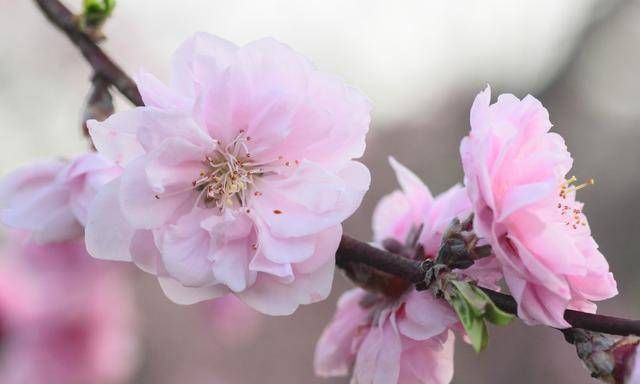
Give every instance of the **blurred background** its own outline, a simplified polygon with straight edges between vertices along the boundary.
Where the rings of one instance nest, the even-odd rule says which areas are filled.
[[[378,198],[397,187],[386,159],[391,154],[415,171],[437,194],[462,179],[457,146],[468,129],[468,110],[475,95],[489,82],[495,93],[534,94],[549,110],[556,130],[564,136],[576,160],[574,170],[579,179],[596,178],[596,185],[581,193],[594,234],[617,277],[621,296],[600,305],[601,312],[640,319],[640,258],[634,244],[640,228],[638,192],[640,185],[640,1],[587,0],[487,1],[395,1],[369,0],[301,2],[293,0],[187,0],[181,1],[119,0],[113,18],[106,24],[104,47],[130,74],[143,67],[168,80],[171,53],[184,38],[198,30],[207,31],[241,44],[263,36],[275,36],[312,59],[319,68],[340,75],[371,98],[375,107],[365,160],[373,175],[373,184],[360,210],[346,223],[345,232],[363,240],[371,238],[370,217]],[[338,295],[352,285],[338,273],[332,295],[325,302],[301,308],[292,317],[271,318],[243,313],[226,323],[213,313],[226,311],[203,305],[181,307],[168,302],[152,276],[132,269],[126,272],[132,283],[140,335],[138,364],[129,383],[159,384],[250,383],[276,384],[303,383],[345,383],[349,380],[321,380],[313,377],[312,358],[316,339],[332,315]],[[31,0],[0,0],[0,174],[34,158],[71,155],[87,148],[80,129],[80,110],[89,87],[90,70],[75,48],[43,18]],[[541,327],[525,327],[517,322],[506,328],[492,328],[489,348],[479,356],[461,341],[457,347],[454,383],[591,383],[572,350],[558,331]],[[67,0],[66,4],[78,10],[81,0]],[[244,325],[234,332],[226,332],[238,323]],[[116,106],[129,108],[120,98]]]

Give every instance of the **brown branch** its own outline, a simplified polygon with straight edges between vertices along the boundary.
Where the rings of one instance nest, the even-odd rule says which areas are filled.
[[[72,13],[57,0],[35,0],[50,21],[64,32],[82,53],[92,67],[95,73],[113,85],[128,99],[136,106],[144,105],[136,86],[129,76],[120,69],[78,26]],[[414,284],[423,283],[427,271],[423,263],[404,258],[389,252],[377,248],[343,234],[336,256],[336,263],[339,267],[343,267],[350,263],[361,263],[408,281]],[[640,321],[586,313],[572,310],[566,310],[564,317],[573,327],[598,332],[617,335],[627,335],[632,334],[640,336]],[[501,309],[517,316],[517,305],[512,296],[486,289],[484,290]]]
[[[51,23],[64,32],[67,36],[79,50],[92,67],[95,74],[102,77],[115,87],[132,103],[137,106],[142,106],[143,102],[139,92],[135,84],[129,76],[116,64],[109,57],[86,33],[82,31],[78,25],[76,16],[58,0],[34,0]]]
[[[394,275],[415,284],[423,282],[426,272],[421,262],[403,258],[387,251],[379,249],[350,237],[347,235],[343,235],[336,257],[337,266],[343,266],[350,262],[362,263],[377,269]],[[565,320],[574,327],[592,331],[624,336],[632,334],[640,336],[640,321],[587,313],[571,310],[566,310],[564,316]],[[483,289],[500,309],[517,316],[517,304],[513,297],[488,289]]]

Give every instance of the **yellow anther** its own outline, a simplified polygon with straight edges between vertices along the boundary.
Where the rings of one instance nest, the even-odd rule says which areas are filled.
[[[581,189],[587,186],[592,185],[596,182],[595,181],[593,178],[590,178],[584,183],[574,187],[573,191],[576,191]]]

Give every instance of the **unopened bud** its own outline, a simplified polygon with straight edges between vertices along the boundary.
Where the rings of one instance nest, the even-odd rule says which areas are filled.
[[[637,369],[635,364],[636,356],[636,351],[640,342],[640,338],[633,336],[629,336],[623,337],[588,331],[581,329],[570,329],[564,331],[566,339],[575,345],[577,353],[592,376],[604,382],[614,384],[636,384],[640,383],[640,372],[633,372]]]

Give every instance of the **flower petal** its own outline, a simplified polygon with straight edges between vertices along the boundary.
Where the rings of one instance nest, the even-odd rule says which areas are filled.
[[[123,166],[144,153],[144,151],[136,136],[138,130],[145,120],[144,108],[141,107],[130,110],[119,112],[110,116],[102,122],[95,120],[91,120],[87,121],[87,126],[93,143],[99,153],[112,160],[115,164]]]
[[[250,204],[274,235],[282,237],[296,237],[308,235],[322,230],[341,222],[351,215],[359,205],[365,192],[369,188],[370,178],[368,169],[358,162],[350,162],[335,175],[324,171],[320,166],[307,162],[303,162],[293,175],[283,180],[265,179],[256,189],[262,194],[252,198]]]
[[[148,180],[148,177],[145,170],[148,160],[147,156],[142,156],[128,165],[121,177],[121,181],[119,197],[123,213],[128,222],[136,229],[151,229],[156,228],[168,222],[179,208],[194,201],[196,197],[196,193],[192,190],[188,190],[181,192],[169,193],[162,195],[158,191],[154,191]]]
[[[130,245],[135,231],[128,223],[123,214],[119,203],[118,196],[120,188],[120,178],[117,178],[106,185],[100,190],[89,208],[87,222],[85,229],[85,241],[87,250],[92,257],[99,259],[122,261],[131,261]]]

